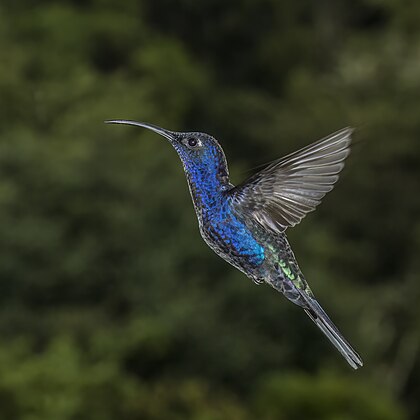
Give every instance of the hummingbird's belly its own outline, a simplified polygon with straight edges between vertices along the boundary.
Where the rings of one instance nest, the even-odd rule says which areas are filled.
[[[211,218],[211,220],[201,220],[200,227],[201,234],[206,243],[220,256],[243,271],[258,267],[264,262],[265,256],[264,248],[254,237],[246,226],[232,214],[222,214],[223,217],[215,218]]]

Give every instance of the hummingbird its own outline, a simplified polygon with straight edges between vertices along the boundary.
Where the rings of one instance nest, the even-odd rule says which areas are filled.
[[[350,151],[352,128],[345,128],[282,158],[275,160],[240,184],[236,186],[230,182],[227,162],[223,149],[215,138],[202,132],[181,132],[171,131],[148,123],[126,120],[109,120],[105,123],[131,125],[146,128],[166,138],[179,155],[187,180],[202,238],[215,253],[253,280],[257,284],[267,284],[304,310],[309,317],[325,335],[353,368],[357,369],[363,365],[362,359],[343,336],[317,301],[298,265],[285,233],[287,228],[295,226],[320,203],[325,194],[333,189]]]

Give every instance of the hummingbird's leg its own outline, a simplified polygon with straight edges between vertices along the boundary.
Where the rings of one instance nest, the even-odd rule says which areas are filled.
[[[265,279],[264,278],[252,277],[251,278],[256,285],[260,285],[265,283]]]

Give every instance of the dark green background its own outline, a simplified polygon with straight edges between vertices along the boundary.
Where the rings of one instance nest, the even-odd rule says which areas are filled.
[[[391,0],[298,0],[178,0],[85,0],[62,1],[2,0],[0,12],[0,418],[30,420],[257,420],[399,420],[420,418],[420,221],[420,3]],[[198,130],[210,133],[221,141],[231,165],[232,182],[239,183],[259,165],[290,152],[347,125],[356,127],[353,151],[336,189],[289,236],[300,264],[321,303],[365,360],[365,367],[355,373],[301,311],[268,287],[258,287],[211,252],[202,242],[179,160],[167,141],[145,130],[102,124],[108,118],[138,119],[178,131]]]

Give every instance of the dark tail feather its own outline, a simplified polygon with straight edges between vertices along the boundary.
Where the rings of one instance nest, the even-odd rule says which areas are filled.
[[[343,356],[351,366],[355,369],[363,366],[363,361],[357,353],[342,335],[338,329],[331,320],[316,300],[305,295],[305,300],[308,306],[305,311],[312,320],[328,338],[331,342]]]

